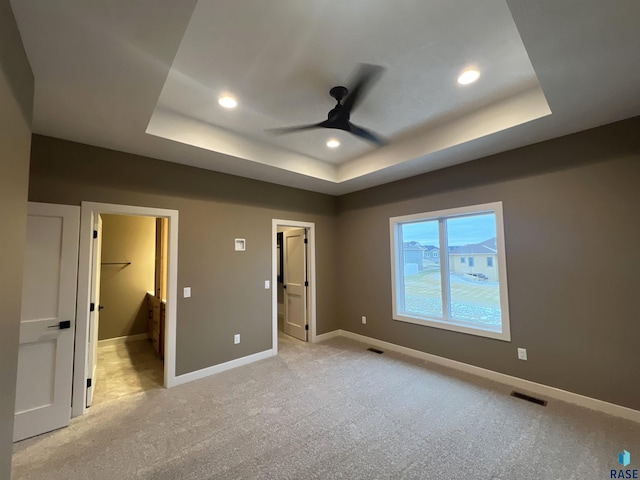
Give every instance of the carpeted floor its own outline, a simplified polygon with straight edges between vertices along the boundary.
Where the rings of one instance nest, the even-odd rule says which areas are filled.
[[[156,480],[235,479],[415,479],[602,480],[610,477],[609,470],[617,468],[617,453],[624,448],[632,454],[632,469],[640,452],[640,425],[552,400],[545,408],[509,396],[510,388],[390,352],[380,355],[367,351],[365,345],[340,337],[314,346],[282,337],[278,356],[179,387],[149,391],[97,405],[67,428],[15,444],[12,479],[152,479]]]

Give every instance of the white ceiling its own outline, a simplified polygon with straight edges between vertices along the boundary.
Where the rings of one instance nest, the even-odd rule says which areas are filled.
[[[271,0],[196,0],[111,0],[105,3],[76,0],[11,0],[36,81],[34,131],[41,134],[331,194],[341,194],[444,167],[640,114],[640,66],[635,60],[640,49],[640,3],[634,0],[563,2],[552,0],[455,0],[450,2],[417,0]],[[321,129],[275,137],[264,134],[266,128],[321,122],[336,102],[327,93],[332,86],[346,83],[359,62],[379,64],[387,69],[354,114],[351,120],[390,139],[389,145],[379,149],[345,132]],[[482,71],[479,82],[462,88],[454,80],[469,65]],[[220,93],[233,93],[240,103],[232,112],[216,104]],[[331,151],[324,145],[329,137],[340,138],[341,148]]]

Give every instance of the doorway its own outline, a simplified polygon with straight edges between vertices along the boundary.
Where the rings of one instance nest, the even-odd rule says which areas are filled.
[[[315,223],[290,220],[272,219],[272,283],[273,287],[272,314],[273,348],[277,354],[278,336],[282,334],[312,343],[316,341],[316,286],[315,263]]]
[[[167,219],[145,216],[98,214],[96,228],[97,236],[94,240],[93,284],[92,289],[94,297],[90,307],[90,338],[97,335],[93,369],[91,379],[91,387],[87,389],[87,406],[92,406],[129,395],[163,387],[164,383],[163,348],[166,302],[166,259]]]
[[[153,335],[152,317],[147,325],[145,336],[151,336],[153,346],[164,359],[163,372],[158,380],[165,388],[175,385],[175,342],[176,320],[178,211],[173,210],[87,202],[82,202],[81,213],[79,275],[77,309],[78,315],[75,348],[72,415],[77,416],[83,414],[88,405],[92,403],[94,390],[100,379],[96,377],[96,369],[100,363],[98,358],[100,323],[99,317],[101,301],[99,295],[100,273],[107,274],[121,273],[132,266],[128,258],[107,258],[100,253],[102,235],[98,232],[105,224],[100,220],[112,216],[117,217],[121,220],[125,217],[146,217],[158,233],[156,222],[164,223],[165,227],[161,227],[160,236],[164,235],[166,266],[164,278],[155,276],[158,270],[154,269],[153,288],[150,296],[158,299],[158,311],[165,305],[165,323],[164,328],[157,327],[157,339]],[[140,307],[148,318],[153,306],[147,297],[146,304]],[[154,233],[153,257],[156,256],[157,241],[158,236]],[[127,338],[115,340],[113,343],[123,342],[126,349]],[[158,289],[165,290],[163,303],[162,294]],[[109,265],[98,265],[104,263]]]

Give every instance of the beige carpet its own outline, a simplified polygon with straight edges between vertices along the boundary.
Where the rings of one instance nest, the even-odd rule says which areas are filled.
[[[339,338],[315,346],[282,338],[279,356],[175,388],[154,390],[97,405],[65,429],[15,444],[13,479],[152,479],[156,480],[235,479],[421,479],[599,480],[609,478],[609,470],[617,467],[617,452],[626,448],[632,455],[631,469],[640,457],[640,425],[555,401],[544,408],[509,396],[510,388],[454,372],[394,353],[379,355],[366,351],[366,345]]]

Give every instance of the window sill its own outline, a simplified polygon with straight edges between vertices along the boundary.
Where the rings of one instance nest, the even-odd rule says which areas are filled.
[[[396,314],[394,313],[393,318],[395,321],[399,321],[409,323],[462,333],[509,342],[511,341],[510,335],[510,331],[502,331],[483,329],[476,327],[471,327],[465,324],[438,320],[434,319],[412,317]]]

